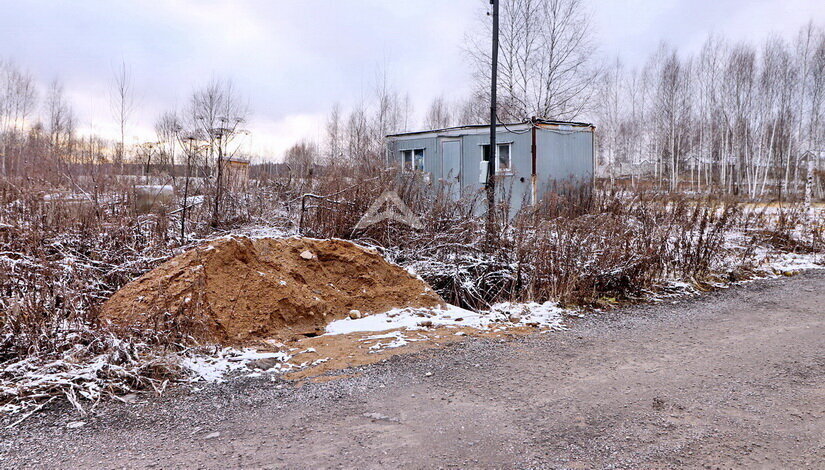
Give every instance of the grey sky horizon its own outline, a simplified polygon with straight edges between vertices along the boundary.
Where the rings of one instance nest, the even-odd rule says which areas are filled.
[[[467,34],[481,22],[486,0],[366,0],[242,1],[148,0],[139,2],[91,0],[72,1],[0,0],[0,60],[9,59],[30,72],[39,83],[41,98],[49,81],[59,78],[78,117],[78,131],[112,137],[118,133],[110,111],[108,94],[114,69],[124,60],[133,74],[137,108],[128,125],[131,142],[152,139],[154,121],[161,112],[183,107],[192,91],[214,78],[231,79],[250,107],[248,148],[268,160],[279,159],[284,150],[302,138],[320,140],[326,115],[335,102],[345,110],[369,96],[379,70],[385,70],[392,88],[409,95],[419,116],[437,95],[451,100],[466,97],[472,86],[471,68],[462,49]],[[693,0],[626,1],[586,0],[600,56],[608,59],[618,55],[627,66],[640,66],[663,40],[685,53],[696,53],[709,33],[717,33],[733,41],[747,41],[758,44],[774,33],[791,40],[808,20],[825,26],[825,2],[812,0]]]

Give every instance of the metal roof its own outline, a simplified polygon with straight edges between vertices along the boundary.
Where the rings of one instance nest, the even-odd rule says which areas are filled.
[[[505,129],[509,127],[522,126],[526,124],[539,125],[565,125],[577,127],[596,127],[589,123],[570,121],[564,121],[533,118],[521,122],[509,123],[500,123],[495,127],[504,127]],[[386,135],[386,137],[398,137],[434,133],[448,132],[464,130],[472,130],[490,128],[490,124],[478,124],[474,125],[469,125],[449,127],[445,128],[424,130],[400,133]]]

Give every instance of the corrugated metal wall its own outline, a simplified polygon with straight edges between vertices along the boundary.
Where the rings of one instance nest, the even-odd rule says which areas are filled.
[[[548,190],[558,184],[592,184],[593,172],[593,133],[591,128],[573,127],[572,130],[555,126],[538,126],[536,130],[537,158],[537,194],[539,198]],[[489,133],[477,133],[446,137],[430,136],[398,136],[388,138],[389,159],[400,166],[402,150],[424,149],[424,171],[430,174],[430,180],[435,184],[446,176],[442,174],[441,161],[441,141],[457,139],[461,140],[461,186],[463,195],[483,190],[484,186],[479,180],[482,157],[482,145],[489,144]],[[530,131],[517,133],[505,130],[497,133],[497,143],[511,143],[512,172],[500,176],[497,182],[500,197],[509,197],[513,213],[519,209],[523,202],[530,203],[532,190],[532,135]]]
[[[525,196],[529,198],[532,167],[531,158],[531,132],[520,133],[504,132],[496,133],[496,140],[498,144],[511,143],[511,163],[514,170],[507,174],[502,174],[497,180],[497,190],[499,198],[510,198],[513,213],[521,207],[522,200]],[[480,166],[482,159],[482,145],[489,145],[489,134],[468,135],[462,136],[464,179],[461,184],[467,192],[482,191],[485,185],[478,181],[481,173]]]
[[[588,127],[584,130],[560,130],[556,128],[543,128],[539,127],[536,131],[537,149],[537,179],[538,185],[537,194],[539,198],[547,191],[559,185],[591,185],[593,180],[594,159],[593,150],[593,133]]]

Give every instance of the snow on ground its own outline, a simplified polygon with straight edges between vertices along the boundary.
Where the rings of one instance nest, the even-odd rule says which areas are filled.
[[[816,254],[788,253],[777,253],[766,257],[765,266],[775,273],[788,274],[792,274],[799,271],[813,269],[825,269],[825,256]]]
[[[180,365],[190,373],[190,381],[221,382],[227,376],[233,373],[251,372],[255,369],[266,370],[273,370],[277,372],[283,372],[291,370],[294,366],[288,362],[294,356],[283,352],[259,352],[253,349],[247,348],[240,350],[232,348],[223,348],[216,354],[196,354],[182,358]]]
[[[760,245],[754,245],[751,237],[741,231],[730,231],[725,234],[724,248],[725,253],[716,269],[722,271],[726,268],[738,266],[744,262],[751,261],[754,267],[769,274],[789,274],[808,269],[825,269],[825,254],[819,253],[790,253]],[[800,232],[793,236],[798,240],[803,240],[806,236]]]
[[[435,327],[459,327],[498,331],[517,326],[529,326],[547,329],[564,329],[563,315],[576,313],[561,308],[550,302],[542,304],[530,302],[526,303],[502,303],[494,305],[488,310],[477,313],[451,305],[439,308],[414,308],[394,309],[382,314],[369,315],[358,319],[348,319],[333,321],[326,328],[327,335],[392,331],[364,337],[358,341],[375,342],[369,348],[371,352],[402,347],[412,342],[425,341],[429,338],[414,332]],[[248,348],[242,349],[224,348],[215,353],[188,353],[179,364],[188,371],[192,382],[221,382],[232,376],[257,376],[262,371],[281,373],[313,366],[326,362],[327,358],[301,362],[295,360],[302,353],[315,351],[310,348],[304,351],[294,350],[287,352],[261,352]]]
[[[549,329],[563,329],[563,315],[570,312],[551,302],[542,303],[529,302],[527,303],[501,303],[493,305],[490,309],[478,313],[451,305],[443,307],[393,309],[385,313],[365,316],[364,318],[336,320],[327,325],[326,334],[333,335],[363,332],[376,332],[399,329],[416,330],[434,327],[466,327],[478,329],[489,329],[494,327],[531,326]]]
[[[193,196],[190,196],[186,198],[186,206],[194,206],[202,204],[206,199],[206,195],[197,195]]]
[[[492,305],[489,309],[475,312],[450,305],[438,308],[397,308],[384,313],[357,318],[332,321],[326,328],[326,335],[340,335],[354,333],[377,333],[358,340],[371,343],[368,347],[371,352],[403,347],[415,342],[429,340],[421,331],[433,328],[461,328],[455,335],[464,335],[467,328],[492,331],[524,326],[550,330],[564,329],[564,316],[580,316],[579,312],[562,308],[552,302],[539,303],[533,302],[520,303],[506,302]],[[110,382],[111,375],[128,377],[131,371],[113,364],[104,355],[86,361],[58,360],[42,362],[29,359],[0,366],[0,397],[24,396],[38,390],[71,389],[90,402],[97,402]],[[279,373],[298,370],[325,362],[327,358],[301,361],[301,354],[314,351],[293,349],[276,352],[261,352],[251,349],[224,348],[217,350],[188,351],[177,357],[179,365],[187,371],[191,382],[218,382],[234,376],[255,376],[264,371]],[[741,231],[731,231],[725,234],[724,255],[715,267],[721,273],[739,266],[756,268],[755,277],[774,277],[811,269],[825,269],[825,254],[786,253],[770,247],[754,244],[754,238]],[[650,301],[699,292],[692,281],[683,279],[664,280],[663,292],[650,293]],[[253,237],[285,237],[294,235],[293,231],[284,228],[258,226],[245,229],[244,234]],[[15,413],[32,406],[33,402],[7,401],[0,409],[0,413]],[[1,253],[0,264],[13,265],[34,261],[22,255]],[[407,266],[408,271],[417,276],[413,266]],[[805,233],[794,234],[801,239]]]
[[[369,347],[370,352],[377,352],[384,349],[391,349],[406,346],[411,342],[424,341],[428,338],[419,335],[418,337],[414,338],[406,336],[405,332],[401,331],[394,331],[384,334],[374,335],[361,339],[361,341],[378,341]],[[390,340],[386,342],[380,340],[385,340]]]
[[[396,308],[384,313],[332,321],[326,328],[326,335],[341,335],[357,333],[378,333],[358,340],[373,343],[369,348],[371,352],[403,347],[413,342],[429,340],[426,336],[415,332],[440,327],[499,331],[514,327],[525,326],[551,330],[564,329],[564,316],[580,316],[579,312],[562,308],[553,302],[505,302],[493,305],[487,310],[475,312],[452,305],[432,308]],[[181,364],[191,372],[193,381],[221,381],[231,375],[254,375],[256,370],[284,372],[314,365],[327,359],[299,363],[291,359],[302,352],[260,353],[250,349],[240,350],[225,348],[215,355],[196,355],[185,358]],[[761,273],[771,276],[793,273],[808,269],[825,269],[825,256],[818,254],[804,254],[784,253],[762,246],[753,246],[751,238],[744,233],[734,231],[726,233],[725,248],[727,253],[717,267],[722,271],[727,267],[740,265],[747,257]],[[698,292],[692,282],[678,279],[664,281],[663,292],[651,293],[651,301]],[[244,234],[255,237],[277,237],[290,236],[290,232],[269,228],[253,228]],[[416,275],[415,269],[407,267],[411,274]]]
[[[296,348],[290,348],[288,352],[283,351],[275,352],[263,352],[250,348],[237,349],[228,347],[221,349],[216,353],[200,352],[188,352],[180,361],[180,365],[188,372],[189,382],[222,382],[229,378],[239,376],[253,377],[260,376],[261,372],[282,373],[299,370],[321,364],[329,360],[329,358],[320,358],[313,360],[301,360],[300,355],[306,353],[316,353],[314,347],[303,350]],[[279,343],[279,347],[286,346]]]
[[[409,308],[393,309],[385,313],[369,315],[356,319],[347,318],[329,323],[326,328],[326,334],[335,335],[362,332],[378,332],[402,328],[411,330],[437,326],[463,326],[480,327],[483,321],[479,314],[453,306],[448,306],[444,308]]]
[[[282,227],[268,226],[255,226],[233,233],[234,234],[247,236],[251,238],[284,238],[296,235],[293,230],[286,229]]]
[[[562,308],[553,302],[549,302],[539,303],[535,302],[517,303],[506,302],[495,304],[491,307],[490,312],[504,316],[511,323],[520,326],[530,326],[548,329],[558,330],[565,329],[562,321],[564,315],[579,315],[574,311]]]

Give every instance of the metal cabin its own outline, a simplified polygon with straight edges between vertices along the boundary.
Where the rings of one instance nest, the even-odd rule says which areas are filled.
[[[499,194],[510,196],[512,213],[516,213],[523,203],[534,204],[546,193],[559,187],[591,187],[594,174],[594,125],[586,123],[532,119],[524,122],[497,125],[496,182]],[[391,163],[400,165],[402,171],[419,172],[435,184],[445,185],[454,199],[483,189],[486,178],[490,129],[489,125],[473,125],[388,135],[388,157]]]

